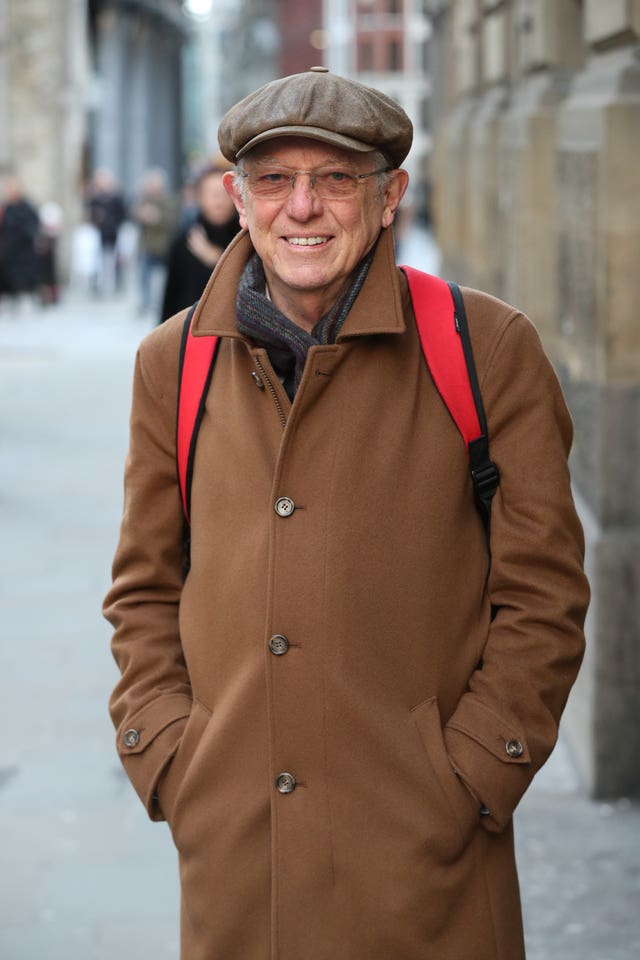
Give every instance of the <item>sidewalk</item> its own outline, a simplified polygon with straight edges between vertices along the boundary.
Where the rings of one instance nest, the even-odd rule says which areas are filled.
[[[178,888],[176,859],[166,826],[151,824],[120,769],[105,703],[117,676],[109,651],[110,630],[98,612],[108,584],[120,513],[132,363],[137,344],[151,324],[137,318],[130,301],[70,298],[61,305],[11,319],[0,313],[0,519],[4,548],[0,562],[0,701],[4,734],[0,748],[0,815],[2,826],[2,865],[0,869],[0,957],[5,960],[132,960],[178,958]],[[640,807],[628,803],[594,804],[582,795],[563,742],[521,805],[516,822],[529,960],[633,960],[640,955]]]

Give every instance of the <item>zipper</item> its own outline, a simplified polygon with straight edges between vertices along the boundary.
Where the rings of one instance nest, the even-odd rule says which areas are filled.
[[[268,386],[279,416],[283,430],[286,428],[286,417],[284,413],[280,399],[261,361],[258,357],[254,356],[254,360],[264,380]]]

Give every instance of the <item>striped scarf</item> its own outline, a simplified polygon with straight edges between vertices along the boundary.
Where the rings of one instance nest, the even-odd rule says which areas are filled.
[[[373,250],[357,265],[351,283],[345,292],[318,322],[310,333],[286,317],[272,302],[266,294],[266,279],[262,263],[257,253],[250,258],[240,279],[236,307],[238,331],[253,341],[255,345],[266,348],[273,368],[282,381],[288,396],[292,401],[301,380],[309,348],[314,345],[334,343],[351,308],[363,284],[373,257]]]

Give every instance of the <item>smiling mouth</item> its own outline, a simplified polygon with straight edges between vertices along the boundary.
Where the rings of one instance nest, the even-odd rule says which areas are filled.
[[[327,242],[330,238],[326,236],[313,236],[311,237],[285,237],[286,241],[291,245],[298,246],[316,246]]]

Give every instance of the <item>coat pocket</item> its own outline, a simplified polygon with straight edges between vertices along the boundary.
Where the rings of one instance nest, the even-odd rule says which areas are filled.
[[[480,817],[479,805],[455,772],[448,757],[443,737],[437,698],[431,697],[412,708],[411,715],[422,741],[432,776],[431,778],[451,821],[455,824],[458,841],[457,848],[450,851],[453,855],[459,854],[466,847],[479,823]],[[438,826],[441,831],[446,831],[446,822]]]
[[[173,822],[175,810],[191,765],[212,713],[198,701],[194,700],[187,723],[175,754],[158,785],[157,791],[161,809],[172,830],[174,826]]]

